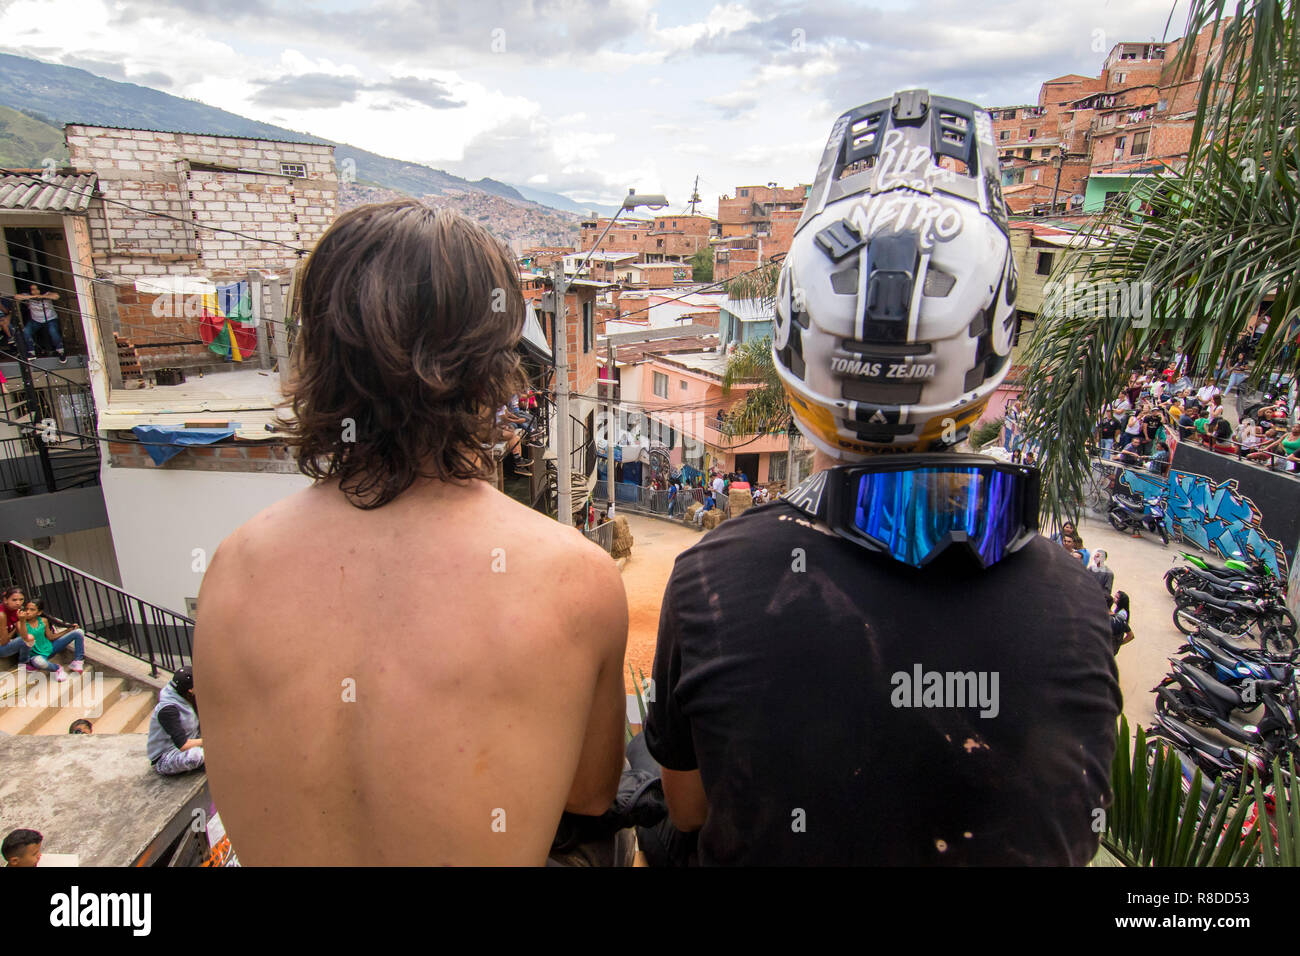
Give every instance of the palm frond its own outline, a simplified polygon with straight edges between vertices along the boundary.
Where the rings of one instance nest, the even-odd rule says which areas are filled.
[[[1047,296],[1023,360],[1035,372],[1025,389],[1026,430],[1042,447],[1045,524],[1076,518],[1087,466],[1086,447],[1102,407],[1113,399],[1143,355],[1165,339],[1208,359],[1211,372],[1224,348],[1242,335],[1264,301],[1272,299],[1270,327],[1260,342],[1253,378],[1296,370],[1295,323],[1300,317],[1300,179],[1297,163],[1297,117],[1300,113],[1300,37],[1291,0],[1240,0],[1231,20],[1222,16],[1226,0],[1193,0],[1187,35],[1211,26],[1216,51],[1203,71],[1195,130],[1187,164],[1163,177],[1143,180],[1121,201],[1078,234],[1052,281],[1057,290],[1070,277],[1077,288],[1125,288],[1148,293],[1147,310],[1115,309],[1116,298],[1072,295]],[[1190,64],[1189,41],[1172,61],[1176,71]]]

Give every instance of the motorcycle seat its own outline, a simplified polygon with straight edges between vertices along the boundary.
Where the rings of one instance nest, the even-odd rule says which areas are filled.
[[[1192,667],[1184,666],[1181,670],[1189,681],[1197,686],[1211,697],[1217,699],[1231,708],[1241,707],[1243,703],[1240,693],[1235,689],[1224,684],[1207,674]]]
[[[1224,756],[1229,747],[1226,743],[1211,736],[1205,731],[1187,722],[1168,717],[1165,718],[1174,729],[1171,733],[1183,734],[1198,748],[1217,757]]]
[[[1220,597],[1209,592],[1192,588],[1187,588],[1182,590],[1189,599],[1228,611],[1235,611],[1254,612],[1255,608],[1253,604],[1245,601],[1241,601]]]

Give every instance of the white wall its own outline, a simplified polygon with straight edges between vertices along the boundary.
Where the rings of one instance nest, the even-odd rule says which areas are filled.
[[[50,546],[41,553],[47,556],[109,583],[121,586],[121,582],[110,530],[107,526],[82,531],[60,534],[52,536]],[[21,542],[29,547],[34,547],[33,541],[29,539]]]
[[[208,561],[224,538],[263,509],[312,483],[309,478],[295,474],[218,472],[105,467],[100,474],[123,588],[161,606],[184,614],[186,597],[197,597],[203,574],[194,570],[194,549],[202,549]]]

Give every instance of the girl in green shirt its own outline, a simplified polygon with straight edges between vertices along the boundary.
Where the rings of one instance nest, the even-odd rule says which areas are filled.
[[[84,632],[75,625],[61,630],[54,625],[44,613],[44,600],[36,599],[28,602],[19,615],[19,619],[25,626],[27,643],[31,650],[32,656],[27,665],[29,671],[43,670],[55,673],[58,681],[66,681],[66,674],[61,667],[49,659],[70,645],[74,645],[74,659],[69,666],[70,671],[81,673],[84,667]]]

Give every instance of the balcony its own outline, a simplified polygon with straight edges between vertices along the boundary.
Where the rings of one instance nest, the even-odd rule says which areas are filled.
[[[789,438],[785,432],[772,434],[760,435],[754,433],[731,435],[726,434],[715,419],[705,422],[704,435],[691,437],[701,437],[708,444],[723,450],[735,450],[741,448],[747,453],[786,452],[790,446]]]

